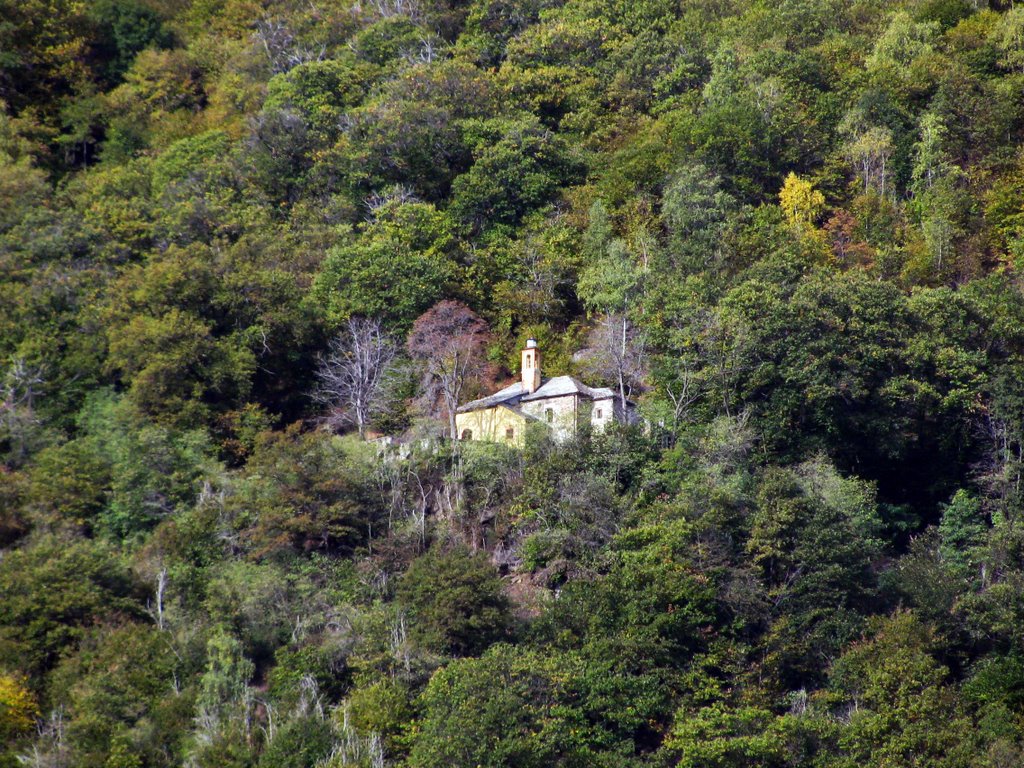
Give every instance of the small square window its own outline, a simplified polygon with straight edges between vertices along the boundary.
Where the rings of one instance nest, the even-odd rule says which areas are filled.
[[[506,431],[506,440],[510,440],[514,439],[514,429],[512,428],[507,428]]]

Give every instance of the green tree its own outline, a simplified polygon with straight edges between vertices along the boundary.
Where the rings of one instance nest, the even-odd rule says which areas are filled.
[[[321,763],[331,752],[334,742],[334,734],[328,722],[315,716],[299,717],[286,724],[275,736],[263,751],[257,765],[269,768],[313,768]]]
[[[588,747],[596,735],[588,724],[584,713],[574,706],[574,672],[579,670],[558,657],[498,644],[480,658],[457,660],[435,674],[421,696],[422,717],[418,722],[409,763],[418,768],[449,766],[456,768],[482,768],[592,765],[593,754]]]
[[[348,109],[358,105],[362,101],[374,71],[373,67],[349,60],[327,60],[304,63],[272,78],[267,85],[267,98],[263,109],[294,109],[301,115],[319,146],[329,146],[338,135],[342,117]]]
[[[127,69],[135,55],[148,46],[169,43],[169,37],[163,28],[161,19],[152,8],[135,0],[100,0],[89,7],[89,18],[98,28],[99,43],[96,47],[109,61],[105,75],[114,80]]]
[[[411,635],[432,650],[459,656],[479,654],[491,644],[508,636],[511,628],[510,606],[502,591],[502,584],[497,572],[483,553],[472,553],[463,547],[455,547],[446,551],[440,547],[435,547],[414,561],[402,578],[396,590],[396,599],[409,612]]]
[[[185,724],[165,716],[172,705],[168,700],[183,694],[174,692],[175,676],[182,673],[181,665],[170,646],[171,639],[151,626],[128,624],[90,629],[75,654],[62,660],[49,679],[52,700],[60,699],[68,708],[67,736],[77,765],[104,768],[133,753],[141,766],[140,752],[155,759],[159,741],[177,736],[174,729]]]
[[[988,528],[982,508],[981,500],[961,488],[953,496],[948,505],[944,508],[939,526],[940,546],[943,557],[949,560],[964,575],[970,574],[971,566],[978,560],[978,548],[984,544]]]
[[[112,483],[112,467],[104,451],[97,446],[94,440],[80,439],[44,449],[37,454],[30,475],[30,489],[28,502],[43,519],[54,522],[64,520],[85,530],[92,530],[106,506]]]
[[[573,159],[564,143],[535,120],[508,121],[490,120],[467,124],[465,130],[473,149],[474,163],[468,171],[455,179],[452,188],[451,210],[454,216],[479,231],[497,225],[517,225],[523,217],[552,200],[559,189],[581,179],[582,165]]]
[[[205,670],[200,678],[198,694],[196,699],[197,725],[191,756],[199,766],[244,766],[251,765],[253,743],[247,726],[254,703],[253,691],[248,684],[256,668],[244,655],[237,639],[224,632],[217,632],[207,641]]]
[[[838,700],[852,706],[849,721],[839,732],[839,747],[855,765],[943,766],[955,764],[974,748],[970,741],[971,728],[958,707],[954,690],[947,683],[948,671],[929,654],[933,640],[929,629],[909,613],[900,613],[874,622],[875,635],[867,641],[852,648],[837,661],[832,673],[831,688]]]
[[[97,542],[80,540],[69,544],[53,538],[43,538],[30,547],[23,547],[5,556],[0,564],[0,582],[5,598],[0,605],[0,662],[6,667],[37,675],[51,668],[63,653],[82,639],[87,627],[117,615],[136,616],[142,614],[139,585],[122,561],[105,546]]]
[[[328,255],[313,287],[313,295],[325,308],[329,321],[335,325],[354,315],[383,318],[390,324],[405,329],[420,314],[442,297],[456,283],[459,271],[455,256],[455,246],[450,219],[430,204],[393,199],[383,202],[362,234],[350,243],[333,249]]]
[[[196,499],[204,484],[216,475],[219,469],[208,436],[199,430],[179,431],[155,424],[142,417],[128,400],[100,391],[90,398],[80,415],[80,424],[85,435],[82,440],[83,456],[71,455],[72,460],[89,462],[95,471],[92,481],[101,485],[81,489],[60,487],[74,479],[67,475],[61,484],[51,478],[41,490],[50,493],[85,493],[93,496],[79,499],[67,511],[75,514],[77,505],[81,508],[80,515],[102,507],[91,524],[94,529],[116,539],[127,539],[151,529],[162,519],[184,509]],[[109,472],[109,486],[104,489],[104,472]],[[47,455],[40,458],[50,463]]]
[[[662,205],[662,218],[670,233],[669,245],[665,252],[666,265],[658,265],[659,269],[670,268],[673,274],[701,271],[710,268],[719,268],[723,259],[722,254],[723,238],[729,216],[736,208],[736,199],[721,188],[721,179],[702,165],[687,165],[673,174],[666,185]]]
[[[710,768],[766,768],[791,764],[790,745],[783,719],[776,716],[769,710],[754,706],[732,708],[717,704],[681,716],[674,726],[663,747],[677,765],[689,768],[705,767]]]

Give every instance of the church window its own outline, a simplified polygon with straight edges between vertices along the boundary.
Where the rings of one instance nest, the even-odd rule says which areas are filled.
[[[603,411],[601,408],[597,408],[599,409],[596,409],[596,418],[600,419],[603,418]]]

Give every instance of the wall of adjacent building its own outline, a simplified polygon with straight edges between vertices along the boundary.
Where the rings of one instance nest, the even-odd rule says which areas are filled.
[[[604,431],[607,426],[617,419],[621,419],[621,409],[616,407],[617,398],[606,398],[600,400],[594,401],[591,408],[590,419],[592,430],[597,433]]]

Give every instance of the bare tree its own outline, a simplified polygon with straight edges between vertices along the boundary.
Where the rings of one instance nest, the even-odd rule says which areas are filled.
[[[40,395],[45,382],[40,368],[31,367],[21,358],[17,358],[0,377],[0,447],[5,442],[9,444],[8,458],[15,466],[23,461],[28,453],[33,434],[40,424],[35,409],[35,402]]]
[[[419,38],[419,46],[406,49],[401,54],[404,61],[412,65],[424,63],[429,64],[441,57],[443,50],[441,42],[433,36],[427,35]]]
[[[371,768],[384,768],[386,763],[382,741],[379,734],[371,731],[366,737],[359,733],[350,721],[349,706],[345,703],[341,708],[341,721],[338,729],[339,733],[339,738],[330,754],[321,764],[335,766],[367,766]]]
[[[990,514],[1012,520],[1019,514],[1024,487],[1024,444],[1012,418],[1008,419],[986,407],[977,420],[975,428],[985,448],[981,460],[972,467],[976,482],[984,491],[984,500]]]
[[[49,712],[49,716],[37,722],[37,739],[30,752],[17,756],[18,764],[32,768],[69,768],[72,764],[71,752],[67,737],[67,726],[66,713],[62,705]]]
[[[370,0],[370,5],[382,19],[392,18],[396,16],[405,16],[414,21],[419,21],[422,17],[422,10],[420,6],[419,0]]]
[[[673,375],[664,382],[663,387],[666,395],[672,404],[672,437],[678,436],[679,424],[691,405],[699,400],[701,392],[696,373],[696,363],[684,358],[677,361],[674,367]]]
[[[166,566],[158,572],[157,577],[155,595],[155,604],[147,598],[146,611],[155,621],[158,629],[162,631],[166,628],[165,613],[165,598],[168,581],[168,572]]]
[[[490,337],[487,324],[466,305],[457,301],[446,300],[439,303],[418,318],[415,322],[407,342],[408,349],[412,357],[422,362],[426,375],[424,395],[431,402],[442,401],[448,418],[450,436],[457,439],[456,410],[469,383],[483,376],[488,367],[484,353]]]
[[[326,45],[320,44],[310,45],[299,41],[284,21],[278,18],[266,16],[256,22],[253,37],[254,42],[263,49],[274,74],[286,73],[297,66],[316,61],[323,61],[326,57]]]
[[[521,246],[515,250],[516,263],[512,279],[502,289],[505,293],[504,302],[517,308],[519,316],[534,321],[555,316],[562,311],[564,303],[562,296],[563,290],[570,281],[562,263],[546,251],[539,235],[528,234]]]
[[[386,378],[393,369],[397,350],[395,344],[384,332],[378,319],[353,318],[348,321],[343,331],[330,342],[327,353],[321,357],[317,373],[318,384],[313,394],[314,400],[329,409],[328,422],[334,424],[353,424],[357,427],[360,437],[364,439],[371,416],[379,409],[384,399]]]
[[[648,360],[646,337],[628,318],[625,313],[609,314],[603,317],[591,336],[591,364],[598,375],[615,380],[623,406],[631,398],[634,390],[640,386],[645,375]]]
[[[895,148],[891,131],[885,128],[872,127],[855,135],[844,147],[845,154],[856,170],[862,181],[865,194],[873,190],[882,197],[886,195],[887,181],[889,174],[888,165]]]
[[[373,192],[363,200],[367,210],[366,220],[370,222],[376,221],[380,212],[391,205],[421,202],[411,187],[396,184],[381,192]]]

